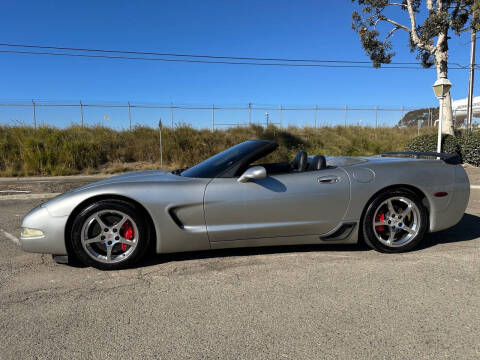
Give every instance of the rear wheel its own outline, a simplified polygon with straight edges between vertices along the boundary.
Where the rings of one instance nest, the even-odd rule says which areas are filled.
[[[142,258],[149,246],[150,238],[148,228],[141,211],[131,204],[120,200],[101,200],[83,209],[74,220],[72,228],[72,247],[79,260],[85,264],[104,270],[111,270],[124,268],[133,265]]]
[[[399,189],[397,190],[390,190],[380,194],[369,204],[363,222],[363,233],[365,241],[371,248],[381,252],[395,253],[409,251],[416,247],[423,239],[427,229],[428,217],[428,212],[418,195],[413,192],[406,189]]]

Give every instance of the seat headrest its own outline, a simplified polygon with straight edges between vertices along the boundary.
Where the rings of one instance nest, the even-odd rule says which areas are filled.
[[[328,166],[326,164],[326,160],[325,156],[321,155],[316,155],[311,159],[308,170],[311,171],[319,170],[324,169]]]
[[[302,150],[297,153],[292,163],[292,167],[293,171],[301,172],[305,171],[308,164],[307,161],[308,156],[306,152]]]

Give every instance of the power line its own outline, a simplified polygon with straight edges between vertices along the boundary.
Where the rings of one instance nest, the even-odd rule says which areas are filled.
[[[146,55],[177,57],[199,58],[214,59],[239,60],[262,61],[300,62],[321,63],[335,63],[358,64],[371,64],[371,61],[341,60],[331,60],[309,59],[275,58],[247,57],[225,56],[204,55],[194,54],[168,53],[137,51],[123,50],[101,49],[67,47],[45,46],[26,44],[0,43],[0,46],[8,47],[44,49],[90,52],[112,53],[123,54]],[[393,62],[389,64],[404,65],[419,65],[419,62]]]
[[[62,56],[72,57],[95,58],[111,59],[151,61],[172,62],[194,63],[215,64],[244,65],[262,66],[293,67],[328,68],[362,68],[373,69],[373,66],[361,65],[353,65],[317,64],[299,64],[283,63],[261,62],[248,62],[226,61],[199,60],[187,59],[170,59],[155,57],[156,58],[148,57],[116,56],[108,55],[77,54],[73,53],[45,52],[9,50],[0,50],[0,53],[16,54],[37,55]],[[425,70],[426,68],[415,66],[393,66],[386,64],[379,69],[410,69]],[[451,67],[448,69],[458,70],[467,68],[462,67]]]

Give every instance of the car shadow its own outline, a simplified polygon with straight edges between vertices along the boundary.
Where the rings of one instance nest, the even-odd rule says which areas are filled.
[[[309,245],[296,245],[276,246],[254,247],[199,251],[193,252],[186,252],[166,254],[156,254],[148,257],[133,267],[146,267],[176,261],[182,261],[206,259],[237,257],[245,257],[257,255],[282,254],[293,253],[303,253],[324,251],[341,252],[357,252],[370,250],[365,245],[359,244],[339,245],[315,244]]]
[[[333,245],[323,244],[301,245],[276,246],[226,249],[164,254],[156,254],[146,258],[135,266],[136,268],[141,267],[146,267],[176,261],[186,261],[191,260],[236,257],[274,254],[295,253],[322,252],[362,252],[372,250],[361,241],[359,244],[347,245]],[[463,242],[469,241],[480,238],[480,217],[475,215],[465,214],[459,223],[453,227],[439,232],[428,234],[425,240],[416,250],[426,249],[441,244]]]
[[[271,177],[268,177],[264,179],[258,179],[254,180],[255,183],[271,191],[276,192],[286,192],[286,186],[281,182],[276,179]]]
[[[226,249],[164,254],[153,254],[147,257],[131,268],[140,268],[158,265],[170,262],[206,259],[237,257],[245,257],[257,255],[320,252],[363,252],[372,250],[361,241],[359,244],[339,245],[320,244],[302,245],[274,246]],[[453,227],[439,232],[428,234],[425,240],[416,250],[423,250],[437,245],[451,243],[466,242],[480,238],[480,217],[472,214],[464,214],[459,223]],[[80,267],[85,267],[84,265],[74,262],[69,266]]]
[[[480,237],[480,217],[472,214],[464,214],[464,215],[458,224],[448,229],[433,233],[428,234],[425,241],[417,248],[419,249],[423,249],[435,246],[441,244],[463,242],[474,240]]]

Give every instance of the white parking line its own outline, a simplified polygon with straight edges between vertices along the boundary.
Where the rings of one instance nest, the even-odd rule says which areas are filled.
[[[480,185],[471,185],[471,187],[470,185],[471,189],[480,189]]]
[[[25,190],[0,190],[0,193],[31,193],[31,191]]]
[[[37,194],[24,194],[6,195],[0,196],[0,201],[5,200],[20,200],[41,199],[47,199],[55,197],[61,194],[62,193],[41,193]]]
[[[19,239],[14,236],[11,234],[2,229],[0,229],[6,237],[16,244],[20,246],[20,244]]]

